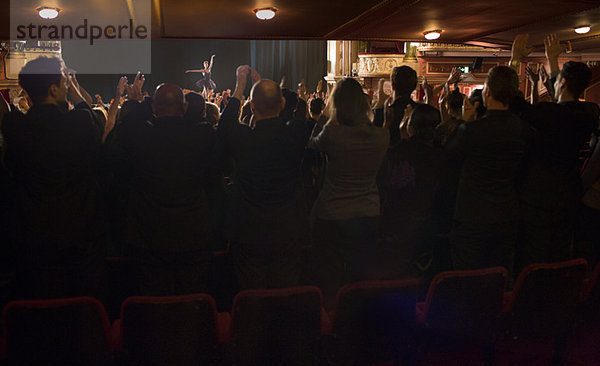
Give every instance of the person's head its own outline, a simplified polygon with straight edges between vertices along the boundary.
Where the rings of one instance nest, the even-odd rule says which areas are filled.
[[[68,106],[67,98],[68,86],[68,77],[64,72],[64,66],[61,60],[55,57],[45,57],[43,56],[26,63],[19,73],[19,84],[25,91],[34,105],[47,103],[58,105],[63,107]]]
[[[279,84],[269,79],[262,79],[253,86],[250,93],[251,107],[256,120],[278,117],[285,105],[286,100],[283,96]]]
[[[204,63],[203,64],[205,69],[208,68],[209,64],[210,63],[206,60],[202,62]]]
[[[458,89],[454,89],[448,96],[447,104],[450,115],[456,118],[460,118],[462,114],[462,108],[465,96],[465,95],[461,93]]]
[[[197,121],[201,121],[205,119],[206,115],[206,103],[204,97],[200,94],[194,92],[190,92],[185,95],[185,99],[188,104],[188,108],[185,112],[185,117]]]
[[[168,83],[163,83],[158,86],[155,92],[153,99],[152,109],[156,117],[171,116],[178,116],[183,117],[187,108],[188,104],[184,97],[182,89],[176,85]]]
[[[220,115],[219,111],[219,108],[215,103],[207,102],[206,105],[206,118],[207,120],[213,127],[218,125]]]
[[[299,98],[296,108],[294,112],[294,118],[296,119],[300,119],[304,120],[308,119],[309,115],[308,114],[308,106],[305,100],[301,98]]]
[[[487,109],[496,109],[494,108],[507,109],[509,106],[511,101],[518,95],[519,85],[518,75],[514,69],[506,66],[496,66],[489,71],[486,79],[482,93],[483,101]]]
[[[333,101],[333,111],[335,118],[340,124],[349,125],[354,125],[364,120],[362,117],[368,118],[370,107],[363,92],[362,87],[358,81],[352,78],[345,78],[338,81],[335,86],[330,97]]]
[[[313,118],[320,116],[323,111],[325,104],[322,98],[316,98],[311,100],[309,109],[310,113]]]
[[[401,96],[408,96],[415,90],[417,83],[417,75],[416,71],[408,66],[398,66],[393,69],[391,76],[392,88],[394,91],[396,97]]]
[[[563,66],[561,71],[556,79],[555,86],[555,97],[559,100],[563,99],[570,100],[578,100],[588,86],[592,76],[592,73],[589,67],[584,63],[572,61],[568,61]]]
[[[470,103],[474,106],[476,102],[480,102],[476,110],[476,118],[480,118],[485,114],[486,110],[486,108],[483,102],[482,89],[477,89],[473,90],[468,98]]]
[[[418,104],[414,106],[408,122],[407,130],[410,137],[414,137],[429,141],[433,140],[436,127],[441,123],[441,116],[439,111],[433,106],[426,104]]]

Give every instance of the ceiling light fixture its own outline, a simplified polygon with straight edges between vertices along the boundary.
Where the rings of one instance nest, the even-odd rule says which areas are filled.
[[[428,40],[434,40],[438,39],[441,35],[442,30],[431,30],[433,31],[428,31],[424,32],[424,37]]]
[[[574,28],[574,31],[579,34],[584,34],[588,33],[591,29],[592,28],[588,25],[583,25],[585,26],[579,26]]]
[[[45,7],[41,7],[36,9],[38,12],[40,17],[44,19],[53,19],[57,17],[60,11],[60,9],[59,8]]]
[[[273,19],[277,10],[278,9],[271,7],[266,7],[268,8],[264,8],[254,9],[255,14],[258,19],[263,20],[268,20]]]

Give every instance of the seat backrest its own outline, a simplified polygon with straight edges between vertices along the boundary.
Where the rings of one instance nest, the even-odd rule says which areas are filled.
[[[569,261],[554,263],[531,264],[524,268],[515,282],[512,299],[509,309],[511,320],[509,325],[511,333],[516,336],[525,337],[538,337],[555,336],[568,330],[573,322],[580,297],[584,277],[587,270],[587,262],[582,258]]]
[[[416,279],[396,281],[366,281],[347,285],[341,288],[338,292],[332,318],[332,329],[333,343],[328,353],[330,361],[337,364],[371,363],[396,359],[403,353],[413,336],[418,283]]]
[[[106,365],[110,358],[110,343],[109,339],[110,325],[105,309],[99,301],[90,297],[77,297],[77,298],[43,300],[23,300],[11,302],[5,306],[3,316],[7,345],[7,355],[10,360],[19,364],[60,365]]]
[[[235,365],[309,365],[317,363],[318,357],[321,326],[322,295],[317,287],[305,286],[296,288],[269,290],[246,290],[238,293],[234,299],[232,311],[232,329],[231,342]]]
[[[126,363],[132,365],[194,365],[210,363],[216,356],[217,341],[216,328],[216,307],[214,299],[210,295],[202,294],[156,297],[129,297],[123,303],[121,309],[121,317],[123,348],[125,352]]]
[[[479,270],[457,271],[448,271],[437,274],[430,284],[425,303],[425,320],[427,328],[437,332],[444,333],[450,336],[462,336],[488,339],[494,335],[498,319],[501,312],[503,296],[505,290],[508,274],[507,270],[502,267],[494,267]]]

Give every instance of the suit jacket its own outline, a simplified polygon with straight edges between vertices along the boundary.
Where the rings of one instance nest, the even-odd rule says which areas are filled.
[[[254,129],[240,123],[238,119],[240,104],[239,100],[231,98],[223,112],[219,124],[218,129],[234,161],[234,180],[228,226],[232,240],[239,242],[249,244],[256,248],[273,250],[297,243],[306,232],[307,224],[307,212],[301,184],[301,163],[309,133],[306,121],[302,120],[283,121],[280,117],[256,121]]]
[[[7,146],[5,161],[7,166],[14,176],[17,184],[11,223],[11,234],[19,241],[28,241],[61,249],[100,238],[106,231],[106,218],[98,178],[101,153],[103,128],[85,101],[77,105],[74,110],[67,111],[51,104],[34,105],[25,115],[15,110],[4,117],[2,130]]]

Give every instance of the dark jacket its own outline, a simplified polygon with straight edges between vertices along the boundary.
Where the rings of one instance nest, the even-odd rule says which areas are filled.
[[[2,129],[7,147],[5,158],[5,163],[15,178],[17,187],[14,208],[11,217],[10,231],[17,241],[37,242],[41,245],[62,249],[100,238],[106,231],[106,217],[98,181],[99,167],[99,160],[101,156],[103,130],[95,115],[86,103],[80,103],[71,111],[64,111],[51,104],[34,105],[25,115],[15,110],[4,117]]]
[[[475,121],[461,124],[446,145],[446,149],[450,152],[457,153],[464,157],[464,161],[458,189],[455,216],[455,220],[473,223],[484,223],[489,224],[519,220],[519,205],[516,187],[518,175],[526,149],[528,138],[528,127],[525,122],[509,111],[489,110],[482,118]]]
[[[302,120],[285,122],[280,117],[256,121],[254,129],[238,121],[240,101],[231,97],[222,114],[218,129],[235,163],[234,181],[228,222],[231,238],[238,242],[255,245],[262,248],[276,249],[272,244],[280,246],[297,241],[306,232],[307,218],[306,206],[302,190],[301,162],[309,133],[306,121]]]

